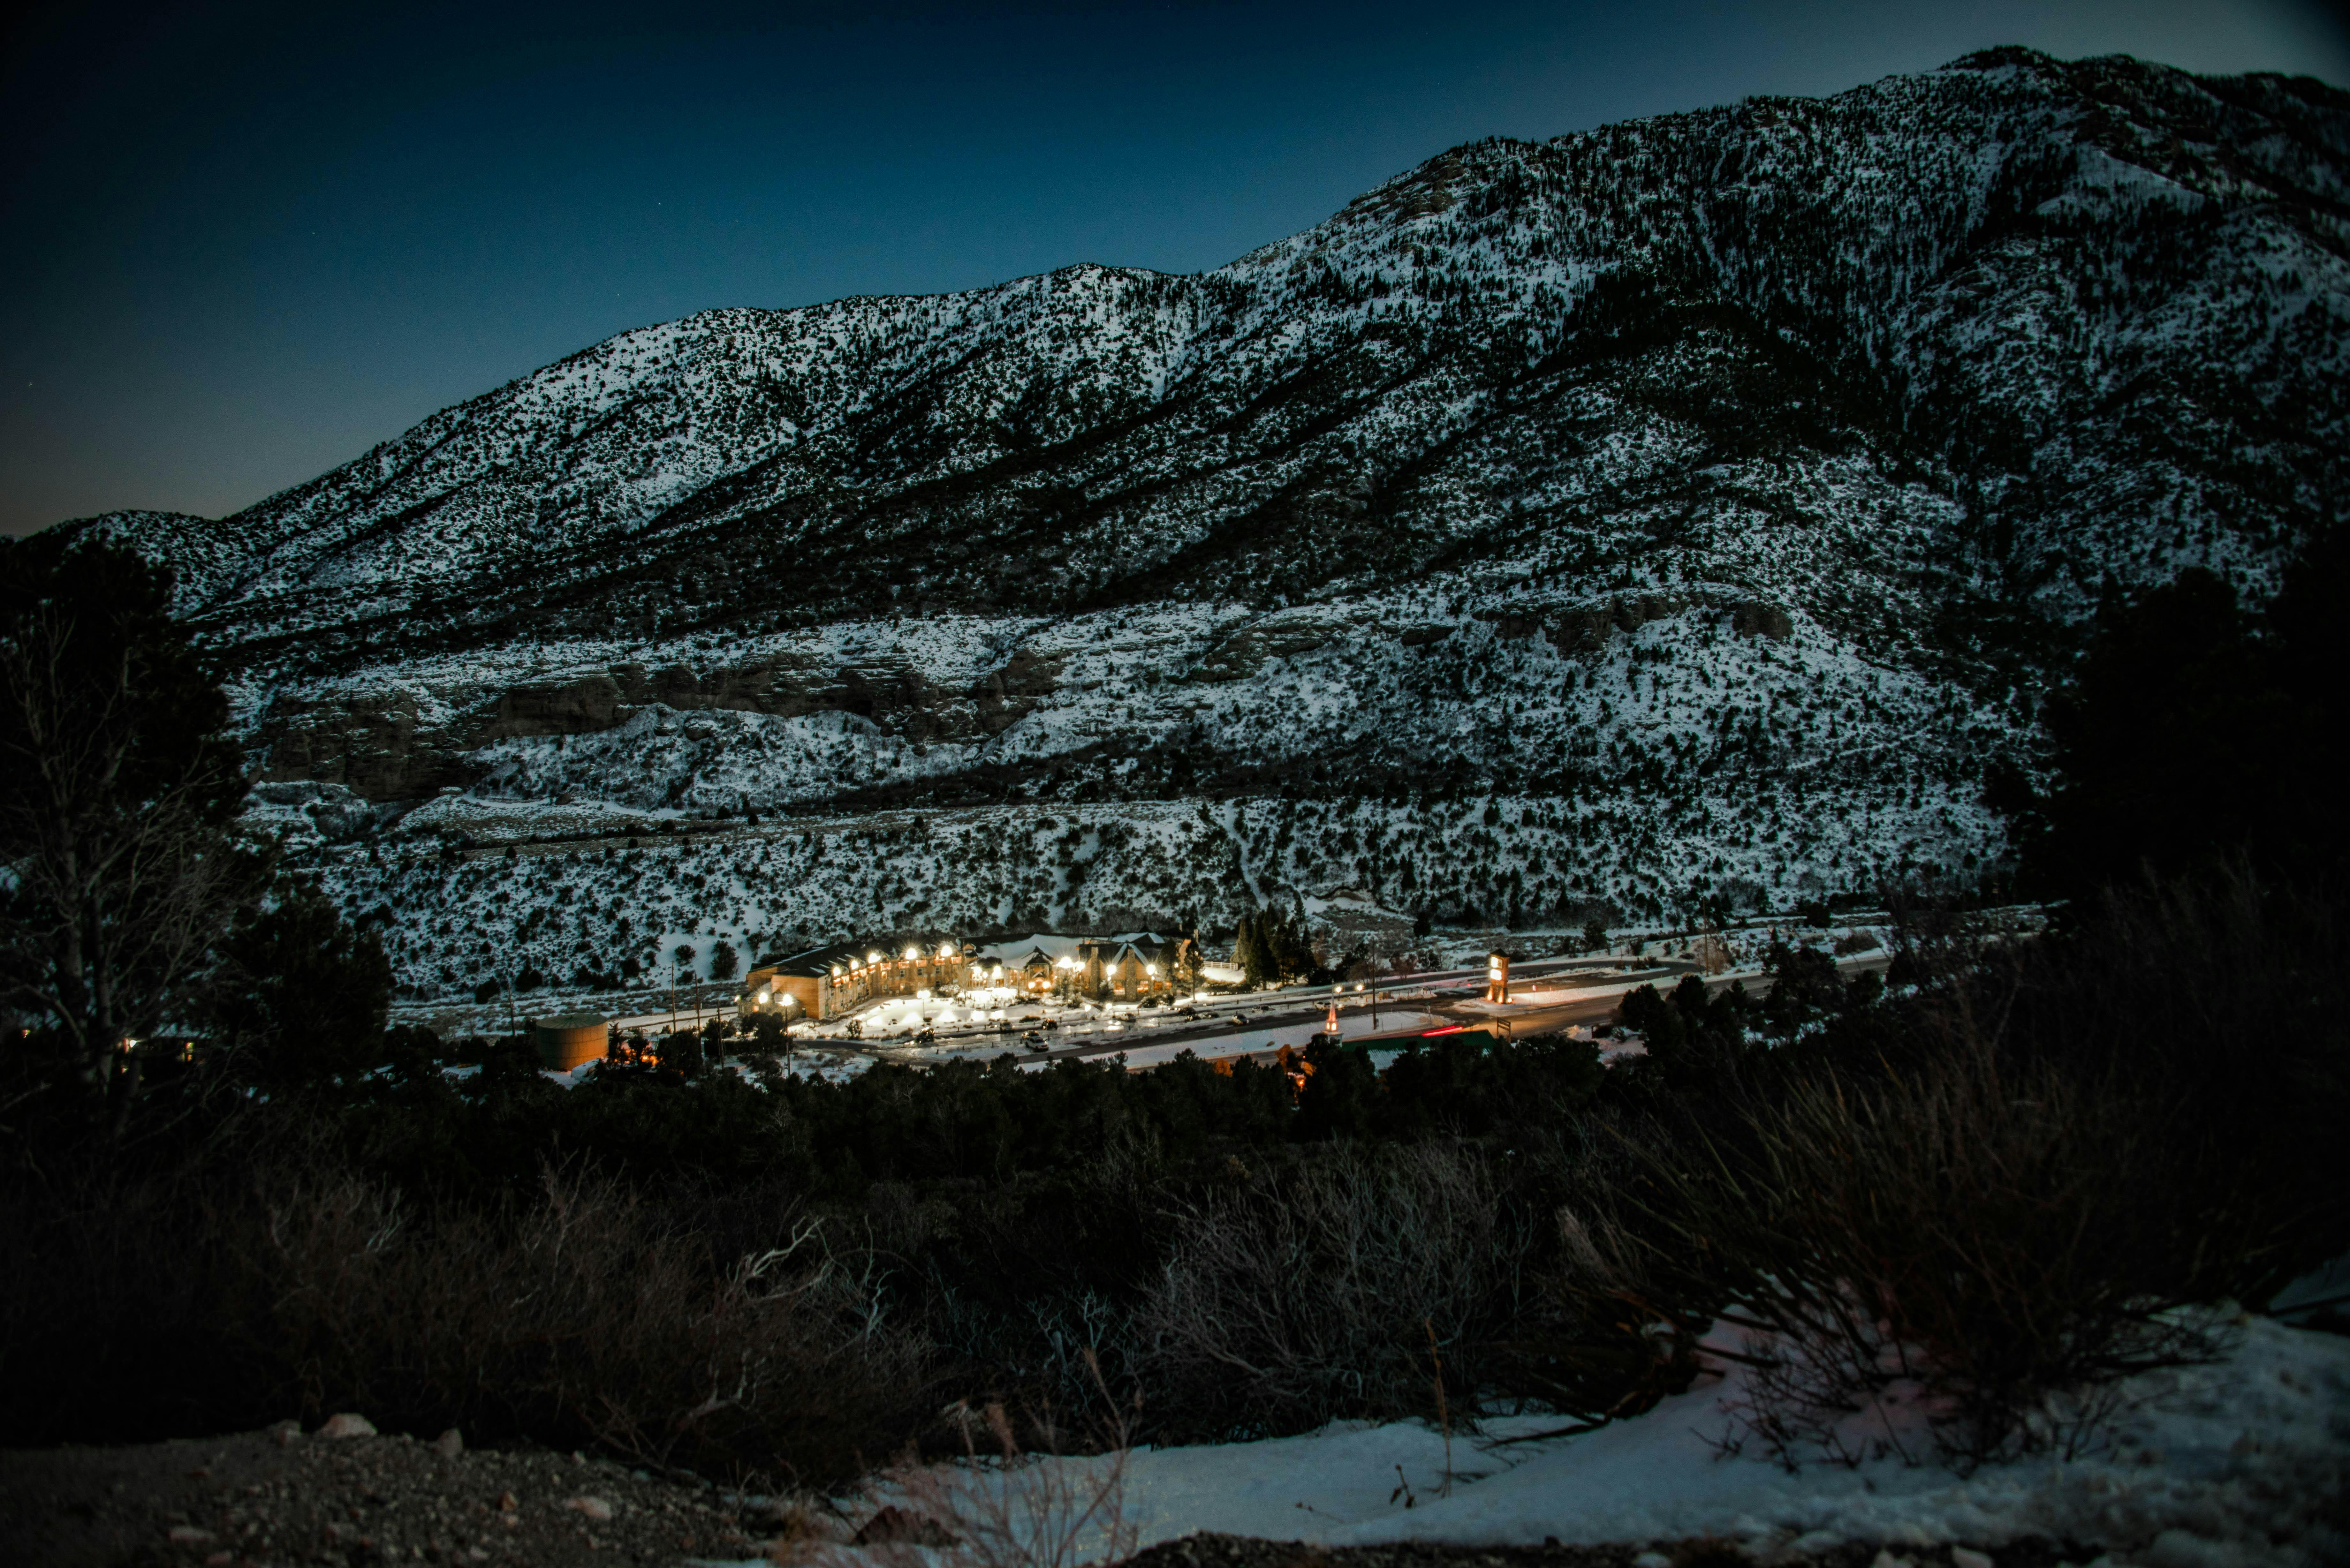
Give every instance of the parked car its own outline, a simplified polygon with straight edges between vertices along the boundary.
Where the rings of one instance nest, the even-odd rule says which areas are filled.
[[[1043,1052],[1049,1049],[1041,1033],[1034,1030],[1024,1032],[1022,1038],[1024,1044],[1030,1050],[1035,1052]]]

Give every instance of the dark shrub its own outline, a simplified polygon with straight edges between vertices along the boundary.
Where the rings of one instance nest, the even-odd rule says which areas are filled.
[[[888,1311],[875,1259],[812,1220],[779,1231],[772,1214],[760,1245],[723,1252],[706,1229],[598,1179],[550,1175],[535,1194],[490,1207],[418,1203],[386,1184],[342,1170],[316,1149],[267,1168],[247,1186],[228,1176],[118,1186],[92,1195],[99,1206],[43,1202],[19,1188],[0,1209],[0,1260],[16,1283],[5,1299],[6,1443],[130,1439],[251,1427],[286,1415],[362,1409],[386,1429],[534,1438],[721,1473],[764,1472],[815,1484],[855,1475],[863,1456],[889,1452],[919,1424],[931,1360],[924,1338]]]
[[[1473,1149],[1430,1144],[1391,1149],[1337,1148],[1278,1180],[1253,1181],[1180,1204],[1167,1256],[1134,1310],[1134,1362],[1153,1430],[1187,1441],[1302,1431],[1338,1417],[1401,1416],[1432,1411],[1436,1376],[1430,1337],[1466,1388],[1480,1386],[1477,1349],[1514,1324],[1534,1303],[1523,1264],[1534,1241],[1534,1219],[1523,1205],[1505,1202],[1497,1176]]]
[[[1962,1462],[2074,1442],[2102,1417],[2095,1390],[2132,1371],[2214,1355],[2213,1318],[2181,1310],[2237,1297],[2258,1301],[2284,1278],[2350,1245],[2342,1186],[2329,1168],[2350,1094],[2350,1055],[2338,1013],[2345,962],[2327,911],[2238,877],[2110,897],[2096,918],[2061,940],[2014,944],[1901,1005],[1871,1002],[1860,1048],[1793,1053],[1631,1138],[1645,1179],[1625,1274],[1685,1305],[1727,1302],[1764,1332],[1749,1427],[1781,1457],[1838,1449],[1837,1422],[1907,1379],[1941,1405],[1941,1447]],[[2057,1395],[2075,1396],[2069,1418],[2049,1418]]]

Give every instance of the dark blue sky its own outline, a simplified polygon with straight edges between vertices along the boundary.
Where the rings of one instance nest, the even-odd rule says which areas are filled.
[[[1197,271],[1316,221],[1366,188],[1446,147],[1489,133],[1534,137],[1761,93],[1823,93],[2009,41],[2067,56],[2125,51],[2203,71],[2280,69],[2350,82],[2350,41],[2336,12],[2306,0],[1740,4],[1713,0],[1583,4],[708,5],[642,0],[539,12],[421,3],[388,10],[234,4],[137,9],[53,5],[9,35],[0,103],[7,161],[0,182],[0,531],[129,505],[223,514],[335,465],[437,410],[625,328],[719,305],[793,306],[855,293],[930,292],[978,286],[1080,260]]]

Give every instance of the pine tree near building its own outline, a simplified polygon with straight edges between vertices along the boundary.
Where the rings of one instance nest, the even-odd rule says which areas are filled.
[[[1267,983],[1273,973],[1262,938],[1260,917],[1253,910],[1242,915],[1239,919],[1235,943],[1234,962],[1242,971],[1247,984],[1253,988]]]

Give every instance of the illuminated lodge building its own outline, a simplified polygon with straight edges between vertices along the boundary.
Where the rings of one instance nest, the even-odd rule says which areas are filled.
[[[1009,990],[1029,996],[1060,994],[1132,1002],[1170,992],[1187,939],[1162,940],[1149,932],[1102,938],[1078,938],[1042,934],[982,948],[934,936],[873,943],[843,943],[758,961],[746,977],[743,1005],[746,1013],[779,1013],[788,1020],[822,1021],[838,1016],[872,999],[964,987]]]
[[[751,1012],[780,1012],[789,1019],[826,1020],[876,997],[905,995],[966,981],[969,971],[961,943],[933,939],[898,945],[842,943],[759,962],[747,975],[744,1007]]]
[[[1076,938],[1041,934],[971,950],[971,984],[1010,989],[1033,996],[1062,991],[1092,999],[1134,1002],[1171,992],[1186,939],[1164,940],[1150,933],[1132,933],[1105,938]]]

